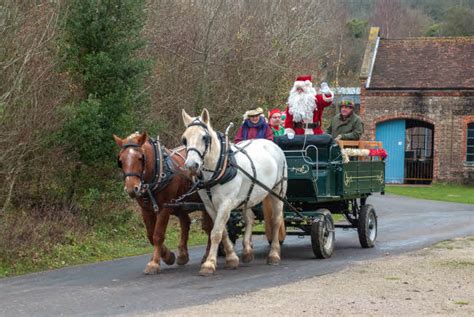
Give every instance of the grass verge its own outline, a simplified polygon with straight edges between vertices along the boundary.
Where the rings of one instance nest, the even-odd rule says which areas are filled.
[[[7,234],[0,239],[0,278],[8,277],[76,265],[105,261],[125,257],[151,253],[153,249],[146,237],[145,229],[140,216],[137,212],[128,211],[122,214],[119,219],[104,221],[92,226],[81,226],[77,220],[66,217],[32,221],[31,217],[19,214],[4,218],[0,226]],[[178,246],[180,231],[177,219],[172,216],[167,230],[166,245],[173,250]],[[207,237],[200,227],[200,223],[193,223],[191,227],[189,246],[207,244]],[[264,232],[264,223],[257,223],[254,227],[254,231]],[[342,220],[343,216],[334,214],[335,222]]]
[[[474,186],[458,185],[437,183],[428,187],[412,186],[395,186],[387,185],[385,189],[387,193],[423,199],[453,202],[470,204],[474,204]]]
[[[16,247],[14,252],[3,252],[0,262],[0,278],[59,268],[74,265],[91,263],[144,254],[151,253],[153,249],[145,235],[145,229],[141,221],[140,215],[133,213],[130,219],[124,223],[117,225],[103,224],[95,226],[86,232],[70,231],[63,234],[64,238],[59,241],[46,241],[26,243],[21,247]],[[172,249],[177,247],[179,240],[180,229],[177,221],[170,221],[166,237],[166,245]],[[207,236],[200,228],[200,224],[193,224],[191,229],[189,246],[207,243]]]

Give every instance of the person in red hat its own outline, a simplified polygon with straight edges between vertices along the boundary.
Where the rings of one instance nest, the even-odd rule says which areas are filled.
[[[280,136],[284,135],[285,130],[283,126],[282,125],[281,110],[279,109],[272,109],[269,113],[268,118],[269,124],[274,136]]]
[[[317,92],[312,83],[312,76],[308,75],[309,76],[301,76],[297,77],[292,89],[291,89],[288,100],[288,105],[285,112],[286,117],[284,122],[285,134],[294,134],[298,135],[307,134],[323,134],[322,126],[322,117],[324,109],[332,104],[334,98],[334,94],[329,88],[327,83],[323,82],[320,87],[319,92]]]

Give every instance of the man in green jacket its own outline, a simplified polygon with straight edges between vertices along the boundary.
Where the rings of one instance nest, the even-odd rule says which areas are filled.
[[[359,140],[364,131],[364,126],[362,121],[360,117],[354,113],[354,103],[349,100],[343,100],[340,104],[340,113],[335,116],[331,119],[330,125],[326,131],[327,134],[331,134],[335,140]]]

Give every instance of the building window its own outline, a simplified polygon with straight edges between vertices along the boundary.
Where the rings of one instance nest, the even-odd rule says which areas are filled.
[[[469,164],[470,163],[474,164],[474,122],[470,123],[469,123],[467,127],[467,141],[466,156],[466,160]]]

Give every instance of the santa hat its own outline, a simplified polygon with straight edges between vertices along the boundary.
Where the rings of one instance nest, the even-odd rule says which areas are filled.
[[[301,87],[308,86],[312,87],[312,76],[310,75],[302,75],[304,76],[299,76],[297,77],[295,83],[294,81],[294,86],[297,87]]]
[[[270,112],[269,110],[268,116],[269,121],[273,115],[277,113],[281,113],[281,110],[277,108],[274,109],[273,108]]]
[[[312,79],[312,76],[310,75],[305,75],[303,76],[298,76],[296,79],[296,81],[310,81],[311,83]]]

